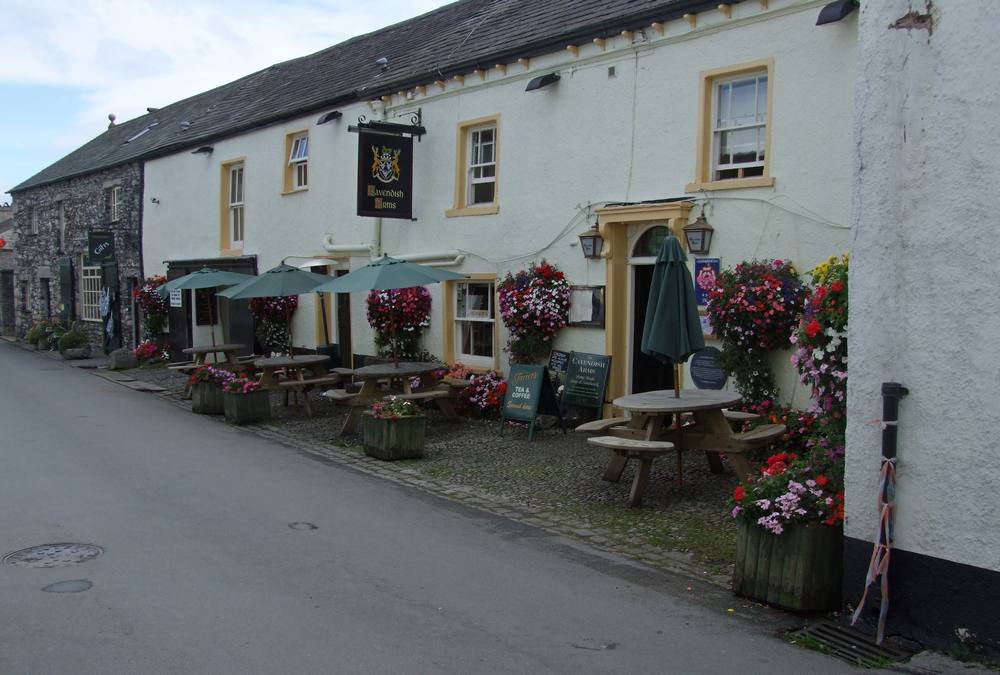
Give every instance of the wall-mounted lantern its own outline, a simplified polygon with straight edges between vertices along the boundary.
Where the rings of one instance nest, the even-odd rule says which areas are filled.
[[[683,232],[686,242],[688,251],[693,254],[700,255],[707,255],[710,251],[710,247],[714,229],[706,220],[703,211],[694,222],[688,224],[683,227]]]
[[[579,235],[583,254],[586,259],[595,259],[600,258],[603,246],[603,239],[599,232],[595,224],[590,229]]]

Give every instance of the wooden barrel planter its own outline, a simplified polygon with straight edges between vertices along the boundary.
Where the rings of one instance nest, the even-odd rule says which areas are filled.
[[[239,393],[223,392],[223,404],[225,419],[227,423],[238,425],[252,424],[271,420],[270,399],[269,393],[266,389],[245,393]]]
[[[812,523],[787,527],[781,535],[775,535],[758,525],[741,520],[738,527],[735,568],[733,578],[733,592],[740,596],[792,611],[811,612],[831,611],[840,608],[843,547],[843,527]]]
[[[377,418],[366,414],[362,416],[362,441],[365,455],[388,461],[402,459],[418,458],[423,456],[426,430],[426,417],[422,415],[396,418]]]
[[[200,414],[215,415],[220,415],[224,413],[223,390],[220,384],[209,382],[197,382],[192,386],[191,391],[192,412]]]

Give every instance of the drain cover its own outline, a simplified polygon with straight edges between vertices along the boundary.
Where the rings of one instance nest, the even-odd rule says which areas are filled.
[[[7,554],[2,559],[2,564],[16,565],[21,567],[42,568],[64,566],[87,561],[100,555],[104,552],[100,547],[89,544],[67,543],[58,543],[27,548]]]
[[[908,659],[910,654],[896,648],[876,644],[871,637],[855,629],[830,621],[822,621],[789,634],[792,641],[800,645],[835,657],[854,665],[866,668],[881,668],[891,663]]]
[[[312,523],[306,522],[294,522],[289,524],[289,528],[296,530],[302,530],[306,531],[319,529],[317,528],[319,527]]]

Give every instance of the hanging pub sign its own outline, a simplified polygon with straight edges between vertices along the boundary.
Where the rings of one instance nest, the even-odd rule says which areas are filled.
[[[108,231],[90,231],[88,234],[88,255],[90,263],[109,262],[115,260],[114,232]]]
[[[369,132],[363,129],[359,131],[357,215],[361,216],[391,218],[412,219],[413,142],[412,137]]]

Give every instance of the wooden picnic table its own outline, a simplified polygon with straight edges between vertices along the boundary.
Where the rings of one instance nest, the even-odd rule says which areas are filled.
[[[242,351],[246,346],[245,344],[233,343],[223,343],[225,344],[207,345],[199,345],[183,349],[182,352],[193,357],[193,361],[195,366],[203,365],[207,362],[207,358],[210,354],[214,356],[214,363],[223,366],[239,366],[238,352]],[[222,359],[217,358],[221,353]]]
[[[719,452],[729,448],[733,433],[722,409],[738,404],[742,400],[738,394],[715,390],[682,390],[677,398],[673,390],[658,390],[619,397],[612,402],[614,406],[630,413],[630,418],[626,424],[608,429],[607,436],[648,442],[652,445],[665,441],[672,443],[677,455],[677,476],[678,488],[682,487],[683,449],[699,449],[704,451],[712,473],[722,473],[722,464]],[[628,449],[624,447],[613,455],[606,469],[604,479],[613,482],[618,481],[629,459],[635,456],[635,451],[630,455]],[[649,452],[645,458],[645,471],[637,474],[633,500],[638,503],[644,491],[650,465],[655,456],[667,451],[661,447],[658,453]],[[680,416],[689,412],[693,418],[691,424],[679,424]],[[608,448],[609,441],[600,444]]]
[[[349,414],[341,430],[342,435],[354,432],[357,428],[363,410],[382,397],[396,393],[407,399],[416,400],[424,398],[435,401],[444,414],[451,418],[458,418],[451,406],[448,392],[431,389],[413,390],[410,379],[446,368],[444,364],[433,362],[400,362],[398,366],[392,363],[375,364],[353,370],[353,379],[362,381],[361,391],[344,401],[350,408]],[[380,382],[388,382],[389,392],[382,391],[379,386]]]
[[[260,372],[259,385],[265,389],[285,392],[285,405],[289,405],[289,396],[294,394],[297,401],[299,394],[302,394],[304,407],[308,416],[312,416],[308,393],[312,388],[325,384],[334,384],[340,381],[340,375],[329,375],[325,367],[330,357],[320,354],[305,354],[292,357],[267,357],[254,360],[253,364]]]

